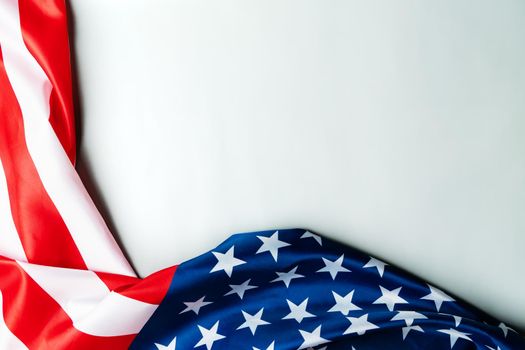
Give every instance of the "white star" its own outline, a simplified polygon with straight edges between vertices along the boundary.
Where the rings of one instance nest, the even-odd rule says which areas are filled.
[[[452,328],[448,329],[444,329],[438,330],[436,331],[447,334],[450,336],[450,341],[451,349],[452,349],[458,339],[461,338],[469,341],[473,341],[472,340],[469,336],[471,334],[461,332]]]
[[[455,326],[458,327],[461,322],[462,318],[462,317],[454,315],[451,316],[454,318],[455,322]]]
[[[275,282],[282,281],[286,286],[288,288],[291,281],[293,279],[305,277],[305,276],[298,274],[295,273],[298,267],[299,266],[296,266],[288,272],[276,272],[276,273],[279,277],[271,281],[271,282]]]
[[[351,324],[347,330],[343,333],[344,335],[353,333],[357,333],[359,335],[363,335],[366,331],[378,328],[380,328],[368,321],[368,314],[365,314],[357,318],[353,317],[347,317],[347,318],[351,323]]]
[[[201,308],[207,305],[212,304],[212,302],[210,302],[204,301],[205,297],[206,296],[204,296],[194,302],[184,302],[185,306],[186,304],[186,309],[182,310],[180,314],[191,311],[198,315],[199,312]]]
[[[285,319],[294,319],[299,323],[301,323],[304,318],[314,317],[316,316],[306,311],[308,300],[308,298],[307,298],[298,305],[294,304],[294,303],[287,299],[287,302],[290,309],[290,313],[284,317],[282,318]]]
[[[400,320],[404,320],[406,324],[406,326],[410,326],[412,325],[414,320],[419,319],[426,319],[428,318],[424,315],[420,313],[413,311],[397,311],[397,314],[390,320],[393,321]]]
[[[377,268],[378,274],[379,272],[380,277],[383,277],[385,266],[388,265],[388,264],[380,260],[371,257],[369,261],[362,267],[365,268],[369,268],[373,267]]]
[[[328,340],[321,337],[321,325],[315,329],[311,332],[308,332],[303,330],[299,330],[300,333],[304,340],[302,344],[299,349],[303,349],[316,346],[322,344],[326,343],[329,341]]]
[[[249,285],[251,279],[246,280],[246,281],[239,285],[229,285],[231,289],[228,293],[224,294],[226,295],[237,294],[240,298],[242,301],[245,292],[248,290],[258,288],[257,286],[253,286]]]
[[[275,342],[274,340],[266,349],[267,350],[274,350]],[[260,350],[259,348],[253,347],[253,350]]]
[[[213,267],[210,273],[218,271],[224,271],[230,278],[234,267],[247,263],[245,261],[238,259],[234,257],[234,246],[232,246],[226,253],[212,252],[217,260],[217,264]]]
[[[509,327],[505,324],[502,322],[501,321],[498,327],[501,328],[504,334],[505,339],[506,338],[508,333],[508,330],[510,330],[514,332],[516,332],[515,330]]]
[[[421,299],[433,301],[435,304],[437,311],[439,312],[443,302],[450,302],[455,301],[455,300],[439,289],[430,285],[428,285],[430,292],[429,294],[421,298]]]
[[[219,322],[221,321],[217,321],[210,329],[207,329],[199,325],[198,326],[199,330],[201,333],[202,337],[200,341],[194,346],[196,348],[200,346],[205,345],[207,349],[208,350],[212,348],[214,342],[225,338],[225,336],[218,334],[218,330]]]
[[[330,312],[340,312],[344,315],[346,316],[348,315],[350,311],[361,310],[361,308],[352,303],[352,301],[354,290],[350,291],[347,295],[343,297],[341,296],[337,293],[333,291],[332,292],[334,298],[336,303],[335,304],[332,308],[327,311]]]
[[[497,348],[494,348],[490,346],[486,345],[485,345],[488,349],[495,350],[501,350],[501,349],[498,345]]]
[[[322,259],[326,266],[317,271],[318,272],[329,272],[334,281],[336,277],[339,272],[350,272],[350,270],[342,266],[343,261],[344,259],[344,255],[341,255],[337,260],[333,261],[333,262],[327,259],[323,258]]]
[[[419,331],[420,332],[424,332],[422,328],[420,326],[416,325],[414,326],[406,326],[402,328],[403,341],[404,339],[405,341],[406,337],[411,330]]]
[[[176,337],[174,337],[170,343],[167,346],[159,344],[160,343],[155,343],[155,347],[156,346],[158,350],[175,350],[176,348]]]
[[[381,286],[380,287],[380,291],[381,289],[382,296],[373,302],[373,304],[385,304],[387,307],[389,311],[393,311],[395,306],[395,304],[404,304],[408,303],[407,301],[399,296],[400,291],[403,287],[398,287],[398,288],[391,290],[389,290]]]
[[[275,261],[277,262],[278,256],[278,249],[283,247],[290,246],[290,244],[279,240],[278,237],[278,231],[276,231],[273,235],[269,237],[261,236],[257,236],[263,243],[256,253],[257,254],[259,254],[265,252],[270,252]]]
[[[270,324],[269,322],[262,320],[262,316],[264,308],[261,308],[256,314],[252,315],[246,312],[241,310],[243,315],[245,319],[245,322],[238,327],[237,330],[239,330],[245,328],[249,328],[253,335],[254,335],[258,326]]]
[[[315,239],[320,246],[322,246],[322,238],[318,235],[312,233],[308,231],[305,231],[303,235],[299,238],[303,239],[306,238],[311,238]]]

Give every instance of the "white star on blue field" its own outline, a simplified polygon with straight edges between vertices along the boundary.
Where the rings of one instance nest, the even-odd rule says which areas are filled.
[[[441,290],[381,260],[311,232],[298,229],[235,234],[215,249],[179,266],[166,297],[132,344],[131,349],[174,350],[188,349],[207,350],[235,349],[260,350],[284,350],[315,349],[319,350],[426,349],[525,349],[525,340],[511,328]]]

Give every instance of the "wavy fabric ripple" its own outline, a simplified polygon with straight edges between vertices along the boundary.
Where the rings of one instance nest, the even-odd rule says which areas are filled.
[[[73,113],[72,85],[65,0],[0,0],[0,350],[45,349],[166,349],[196,348],[217,349],[330,349],[422,348],[447,348],[462,349],[480,348],[497,349],[525,348],[525,342],[510,328],[453,299],[441,291],[359,252],[336,244],[304,230],[284,230],[280,240],[277,232],[235,235],[216,249],[186,263],[159,271],[143,279],[138,278],[120,249],[81,181],[75,169],[75,121]],[[422,339],[420,333],[432,333],[437,341]],[[243,305],[244,295],[260,297]],[[235,282],[241,270],[246,280]],[[395,332],[397,340],[384,343]],[[340,279],[343,274],[352,274],[352,278]],[[195,301],[196,293],[207,294]],[[300,285],[295,295],[290,290]],[[416,301],[409,305],[409,296]],[[255,339],[256,332],[264,336]]]
[[[176,267],[164,270],[144,279],[137,278],[84,187],[74,167],[75,157],[75,123],[73,112],[71,73],[65,0],[0,0],[0,255],[0,295],[2,299],[2,316],[0,320],[0,349],[122,349],[127,347],[161,302]]]

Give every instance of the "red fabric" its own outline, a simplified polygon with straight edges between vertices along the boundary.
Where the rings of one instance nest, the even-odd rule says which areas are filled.
[[[3,297],[4,318],[7,326],[23,343],[31,349],[53,350],[68,349],[88,350],[99,349],[127,349],[136,335],[112,337],[100,337],[84,334],[73,327],[71,320],[58,304],[13,260],[0,257],[0,287]]]
[[[13,219],[29,262],[45,265],[86,269],[85,264],[63,220],[52,201],[46,192],[28,151],[24,135],[24,124],[19,105],[7,76],[1,52],[0,53],[0,88],[2,95],[0,102],[0,156],[6,175]]]
[[[19,0],[20,19],[24,41],[28,49],[43,69],[53,86],[50,98],[50,122],[70,160],[74,163],[76,154],[75,124],[72,93],[72,85],[70,61],[70,51],[68,38],[66,5],[64,0]]]
[[[0,45],[0,158],[6,177],[13,220],[29,262],[41,265],[80,269],[85,270],[86,266],[59,212],[46,191],[28,150],[24,132],[24,118],[6,71]],[[50,349],[54,350],[69,349],[126,349],[134,338],[134,334],[119,336],[95,336],[83,333],[74,327],[70,318],[57,302],[12,259],[0,255],[0,290],[2,295],[4,320],[10,331],[30,349]],[[44,71],[53,87],[50,97],[50,112],[49,121],[71,162],[75,162],[75,123],[73,109],[71,74],[65,0],[18,0],[22,34],[26,47]],[[105,273],[96,273],[109,289],[129,298],[152,304],[159,304],[165,296],[176,268],[172,267],[158,272],[144,279]]]
[[[101,279],[110,289],[115,291],[122,295],[151,304],[159,304],[167,293],[170,283],[177,268],[176,266],[164,269],[152,274],[145,279],[136,278],[106,273],[96,273]]]

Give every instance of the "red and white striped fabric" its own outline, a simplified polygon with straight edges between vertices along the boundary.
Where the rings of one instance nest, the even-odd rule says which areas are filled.
[[[143,280],[138,278],[118,246],[75,171],[75,128],[65,0],[0,0],[0,302],[0,349],[126,349],[165,295],[175,268],[163,270]]]

